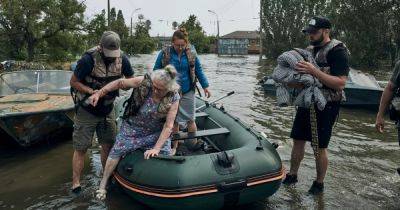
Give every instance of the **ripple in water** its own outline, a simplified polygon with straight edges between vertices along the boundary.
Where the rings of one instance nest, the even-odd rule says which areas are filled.
[[[323,196],[312,197],[306,194],[315,176],[315,169],[312,150],[307,145],[306,154],[299,172],[299,182],[293,187],[282,186],[276,194],[269,198],[250,205],[242,206],[237,209],[332,209],[336,208],[357,209],[394,209],[400,207],[400,177],[395,173],[395,168],[400,165],[400,154],[393,123],[388,123],[385,134],[377,134],[374,129],[374,123],[375,113],[369,111],[342,109],[339,120],[335,126],[333,135],[329,148],[329,154],[330,164],[325,183],[326,190]],[[84,189],[80,197],[75,197],[68,193],[71,185],[71,169],[72,143],[69,141],[42,148],[35,148],[28,151],[10,150],[0,152],[0,182],[2,186],[0,190],[0,208],[55,209],[147,209],[133,200],[116,188],[111,189],[106,202],[97,201],[94,197],[94,193],[100,181],[101,167],[98,145],[94,145],[88,153],[82,182]],[[277,107],[274,97],[265,93],[257,83],[265,74],[272,71],[272,67],[259,67],[258,62],[258,56],[249,56],[245,58],[227,58],[214,55],[200,55],[199,57],[208,76],[214,99],[234,89],[235,94],[219,103],[224,105],[227,111],[253,126],[259,131],[265,132],[271,141],[280,144],[278,151],[287,170],[289,165],[292,142],[289,136],[295,111],[294,107]],[[152,69],[157,53],[149,55],[139,55],[130,59],[137,75],[142,75]],[[379,80],[387,79],[390,75],[379,73]]]

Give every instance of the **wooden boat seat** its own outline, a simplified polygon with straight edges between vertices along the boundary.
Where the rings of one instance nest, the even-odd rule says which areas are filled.
[[[173,141],[180,140],[190,139],[204,137],[208,136],[221,135],[226,135],[230,133],[230,131],[226,128],[214,128],[216,129],[198,130],[199,131],[188,133],[190,132],[182,132],[173,135]]]
[[[24,94],[19,94],[7,95],[3,97],[0,99],[0,103],[28,103],[39,102],[44,101],[49,99],[49,95],[48,94],[40,93],[26,93]]]
[[[202,112],[199,112],[195,113],[195,118],[200,118],[207,117],[210,115],[208,113]]]

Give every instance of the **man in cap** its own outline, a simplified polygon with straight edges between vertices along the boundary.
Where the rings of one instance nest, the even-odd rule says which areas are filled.
[[[72,192],[77,193],[81,191],[80,177],[84,167],[84,160],[87,149],[91,147],[94,134],[96,132],[101,149],[101,160],[103,168],[110,150],[115,140],[116,130],[115,116],[113,110],[113,103],[115,98],[119,93],[118,91],[110,92],[95,108],[87,102],[88,97],[109,83],[122,77],[133,77],[133,71],[128,58],[120,52],[120,39],[118,34],[112,31],[105,31],[101,38],[99,46],[94,47],[86,52],[84,54],[78,62],[70,81],[72,93],[76,107],[76,114],[74,120],[73,143],[74,151],[72,165],[73,171]]]
[[[316,117],[316,139],[318,139],[318,147],[316,144],[316,168],[317,176],[309,190],[309,194],[319,194],[323,192],[324,188],[323,182],[325,177],[328,165],[327,149],[331,136],[333,126],[338,116],[341,101],[345,100],[344,89],[349,71],[349,63],[348,65],[349,53],[347,47],[340,41],[330,38],[331,24],[327,18],[323,17],[314,17],[310,20],[308,26],[302,31],[309,37],[310,45],[307,49],[312,52],[319,67],[318,69],[310,63],[303,61],[298,63],[296,68],[299,72],[312,75],[323,83],[322,93],[328,102],[323,111],[315,108],[315,113],[310,113],[310,109],[298,108],[291,132],[291,137],[294,141],[291,156],[290,167],[290,171],[283,182],[285,184],[293,184],[298,181],[297,175],[300,164],[304,156],[305,145],[306,141],[311,141],[313,132],[311,128],[310,117]]]

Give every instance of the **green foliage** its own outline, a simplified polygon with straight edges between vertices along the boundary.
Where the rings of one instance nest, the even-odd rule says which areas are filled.
[[[86,38],[87,42],[87,44],[86,48],[99,44],[101,35],[103,34],[103,32],[107,30],[107,20],[106,11],[104,10],[102,10],[102,12],[98,14],[96,14],[92,20],[87,24],[86,28],[87,34]]]
[[[51,39],[62,34],[81,30],[83,25],[83,14],[85,10],[85,5],[76,0],[59,0],[55,1],[49,0],[25,0],[23,1],[14,0],[0,1],[0,21],[1,35],[7,37],[7,39],[13,46],[7,54],[12,58],[17,58],[27,54],[27,60],[33,60],[36,52],[41,50],[36,48],[40,45],[47,45],[44,43]]]
[[[400,56],[400,0],[367,0],[363,1],[353,0],[261,0],[262,11],[261,26],[264,39],[263,41],[266,57],[274,59],[283,52],[295,47],[305,47],[307,44],[307,37],[302,34],[301,29],[305,27],[312,16],[320,15],[329,17],[334,27],[332,33],[332,37],[340,40],[346,43],[351,52],[351,64],[358,66],[376,66],[380,65],[380,61],[390,59],[392,63]]]
[[[74,60],[86,50],[99,44],[101,36],[105,30],[112,30],[119,34],[122,42],[121,49],[129,54],[140,53],[151,53],[155,48],[155,41],[150,37],[149,32],[151,28],[151,20],[145,20],[143,15],[140,16],[140,21],[136,24],[134,36],[129,37],[129,29],[126,25],[122,11],[112,7],[110,14],[110,25],[107,27],[107,12],[103,10],[89,21],[85,23],[83,16],[85,9],[84,2],[76,0],[27,0],[23,1],[17,0],[10,0],[6,1],[0,1],[0,59],[33,60],[63,61]]]
[[[156,41],[152,38],[151,38],[149,34],[149,30],[151,29],[151,22],[150,20],[142,21],[144,20],[144,16],[142,15],[138,15],[141,17],[135,27],[133,36],[125,40],[123,40],[122,46],[124,46],[124,51],[129,54],[143,54],[150,53],[154,51],[156,47]]]
[[[172,28],[173,30],[177,30],[178,24],[176,21],[173,21],[172,24]]]
[[[113,18],[111,18],[110,25],[109,29],[119,34],[120,38],[123,39],[127,38],[129,33],[129,28],[125,25],[125,21],[121,9],[120,11],[119,9],[118,14],[115,19]],[[110,14],[112,14],[111,11]],[[113,9],[115,10],[114,7]]]
[[[195,46],[198,53],[206,53],[210,52],[210,40],[206,35],[200,23],[195,15],[190,15],[188,19],[180,24],[179,27],[184,27],[187,31],[189,35],[189,42]]]

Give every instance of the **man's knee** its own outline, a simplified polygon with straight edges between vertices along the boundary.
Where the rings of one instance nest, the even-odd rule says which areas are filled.
[[[300,140],[294,139],[294,145],[293,143],[294,148],[301,149],[305,147],[306,141],[304,140]]]
[[[328,151],[327,153],[327,148],[319,148],[319,154],[325,157],[327,157]]]
[[[74,154],[80,157],[85,156],[87,151],[86,149],[78,149],[80,150],[76,149],[74,150]]]

